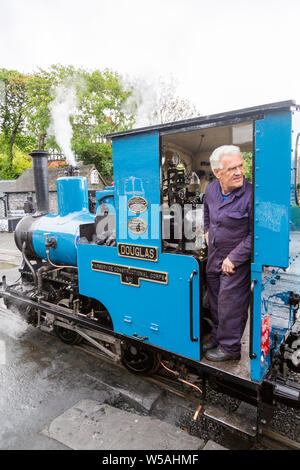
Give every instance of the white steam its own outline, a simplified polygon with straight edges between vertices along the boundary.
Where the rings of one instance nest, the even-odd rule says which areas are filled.
[[[124,88],[131,91],[131,96],[127,99],[123,108],[126,113],[134,114],[135,118],[134,128],[165,123],[187,118],[194,117],[200,114],[192,102],[178,94],[178,81],[172,75],[166,78],[161,76],[156,77],[152,75],[149,77],[142,76],[133,78],[123,78],[123,84]]]
[[[26,331],[29,325],[25,320],[20,314],[12,310],[7,309],[4,305],[2,298],[0,304],[0,332],[14,339],[20,338]]]
[[[50,104],[51,122],[47,133],[55,137],[56,142],[65,156],[68,163],[72,166],[76,166],[75,156],[71,146],[71,142],[73,134],[72,126],[70,121],[70,117],[75,115],[77,108],[77,104],[76,89],[75,85],[65,83],[57,86],[54,91],[55,95],[54,99]]]
[[[133,127],[137,128],[159,123],[154,115],[154,110],[157,109],[157,103],[159,99],[159,93],[160,91],[157,78],[153,77],[137,76],[139,77],[124,77],[122,78],[124,89],[131,90],[131,94],[123,106],[125,113],[134,114],[135,118],[135,123]]]

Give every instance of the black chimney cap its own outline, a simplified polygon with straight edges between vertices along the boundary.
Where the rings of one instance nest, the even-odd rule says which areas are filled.
[[[29,154],[30,156],[35,157],[39,155],[48,155],[48,152],[44,150],[35,150],[30,153]]]

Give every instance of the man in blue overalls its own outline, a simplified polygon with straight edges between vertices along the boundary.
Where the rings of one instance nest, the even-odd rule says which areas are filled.
[[[205,356],[208,360],[216,362],[239,359],[241,350],[241,340],[247,321],[250,291],[250,268],[252,237],[251,232],[252,194],[252,185],[244,179],[243,161],[239,147],[224,145],[213,152],[210,158],[212,170],[217,179],[207,186],[204,202],[204,225],[206,241],[208,245],[207,279],[208,295],[213,326],[210,338],[203,345]]]

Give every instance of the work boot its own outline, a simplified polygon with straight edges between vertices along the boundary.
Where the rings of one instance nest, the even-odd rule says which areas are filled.
[[[217,347],[217,343],[215,343],[215,342],[211,340],[208,340],[203,343],[203,352],[205,352],[209,350],[213,349]]]
[[[226,352],[222,350],[223,349],[219,346],[215,348],[207,351],[205,355],[206,359],[210,361],[217,362],[222,362],[232,360],[239,360],[241,356],[240,355],[233,355]]]

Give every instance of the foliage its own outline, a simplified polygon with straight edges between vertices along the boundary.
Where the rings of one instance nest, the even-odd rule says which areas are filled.
[[[252,175],[253,171],[252,166],[252,152],[243,152],[242,154],[244,161],[244,170],[245,178],[250,182],[252,182]]]
[[[7,156],[7,167],[8,171],[12,171],[13,161],[13,147],[16,141],[17,137],[21,134],[25,127],[25,122],[26,112],[28,105],[27,95],[28,83],[30,77],[13,70],[0,69],[0,80],[3,87],[3,91],[0,102],[0,126],[2,138],[2,148],[4,149]]]
[[[27,115],[27,131],[33,138],[35,142],[35,148],[44,149],[46,136],[50,121],[50,116],[49,105],[52,99],[50,92],[51,86],[51,80],[49,75],[40,70],[32,76],[28,86],[28,99],[29,111]]]
[[[6,155],[5,166],[3,158],[1,170],[9,177],[13,178],[17,170],[13,163],[18,151],[28,153],[37,147],[48,150],[56,149],[62,151],[57,142],[57,137],[51,134],[51,105],[56,95],[57,86],[74,87],[76,94],[77,103],[76,113],[70,116],[73,137],[70,143],[78,158],[85,163],[94,163],[99,171],[106,175],[112,175],[112,157],[111,144],[105,141],[104,134],[132,127],[133,117],[124,111],[123,106],[124,101],[128,98],[130,91],[125,91],[118,74],[106,69],[103,73],[99,70],[89,71],[71,66],[53,65],[47,70],[39,68],[36,72],[30,75],[24,75],[16,71],[0,69],[0,84],[3,88],[2,99],[0,104],[1,146],[0,152]]]
[[[174,82],[161,81],[155,85],[155,90],[150,86],[153,95],[150,100],[148,91],[141,82],[126,86],[121,76],[117,73],[110,70],[90,70],[57,64],[47,69],[38,68],[35,72],[27,75],[14,70],[0,69],[0,151],[1,155],[0,170],[2,177],[13,178],[29,163],[24,155],[37,148],[50,151],[55,149],[67,156],[67,150],[76,154],[78,160],[95,165],[99,172],[111,179],[113,170],[111,142],[103,137],[107,134],[129,129],[137,122],[145,104],[151,111],[149,124],[159,123],[192,117],[199,113],[191,103],[176,96]],[[57,100],[65,98],[57,93],[59,89],[67,91],[71,90],[74,101],[72,109],[66,108],[66,126],[69,132],[65,140],[57,132],[62,126],[53,126],[54,110]],[[63,146],[67,141],[67,149]],[[1,85],[3,95],[1,100]],[[130,99],[132,106],[128,106]]]
[[[30,156],[26,153],[21,150],[15,145],[14,152],[14,157],[12,162],[12,166],[10,168],[10,164],[7,153],[0,153],[0,179],[15,179],[19,177],[26,169],[32,167],[32,160]],[[2,144],[4,137],[0,135],[0,146],[2,149]]]
[[[78,107],[79,111],[73,119],[73,149],[80,159],[86,163],[94,163],[99,171],[104,175],[112,176],[112,155],[111,144],[106,141],[103,135],[131,128],[133,123],[133,116],[125,112],[123,108],[123,104],[131,93],[123,89],[120,78],[117,74],[107,70],[103,72],[96,70],[91,73],[82,74],[80,78],[84,80],[85,88],[78,93]]]

